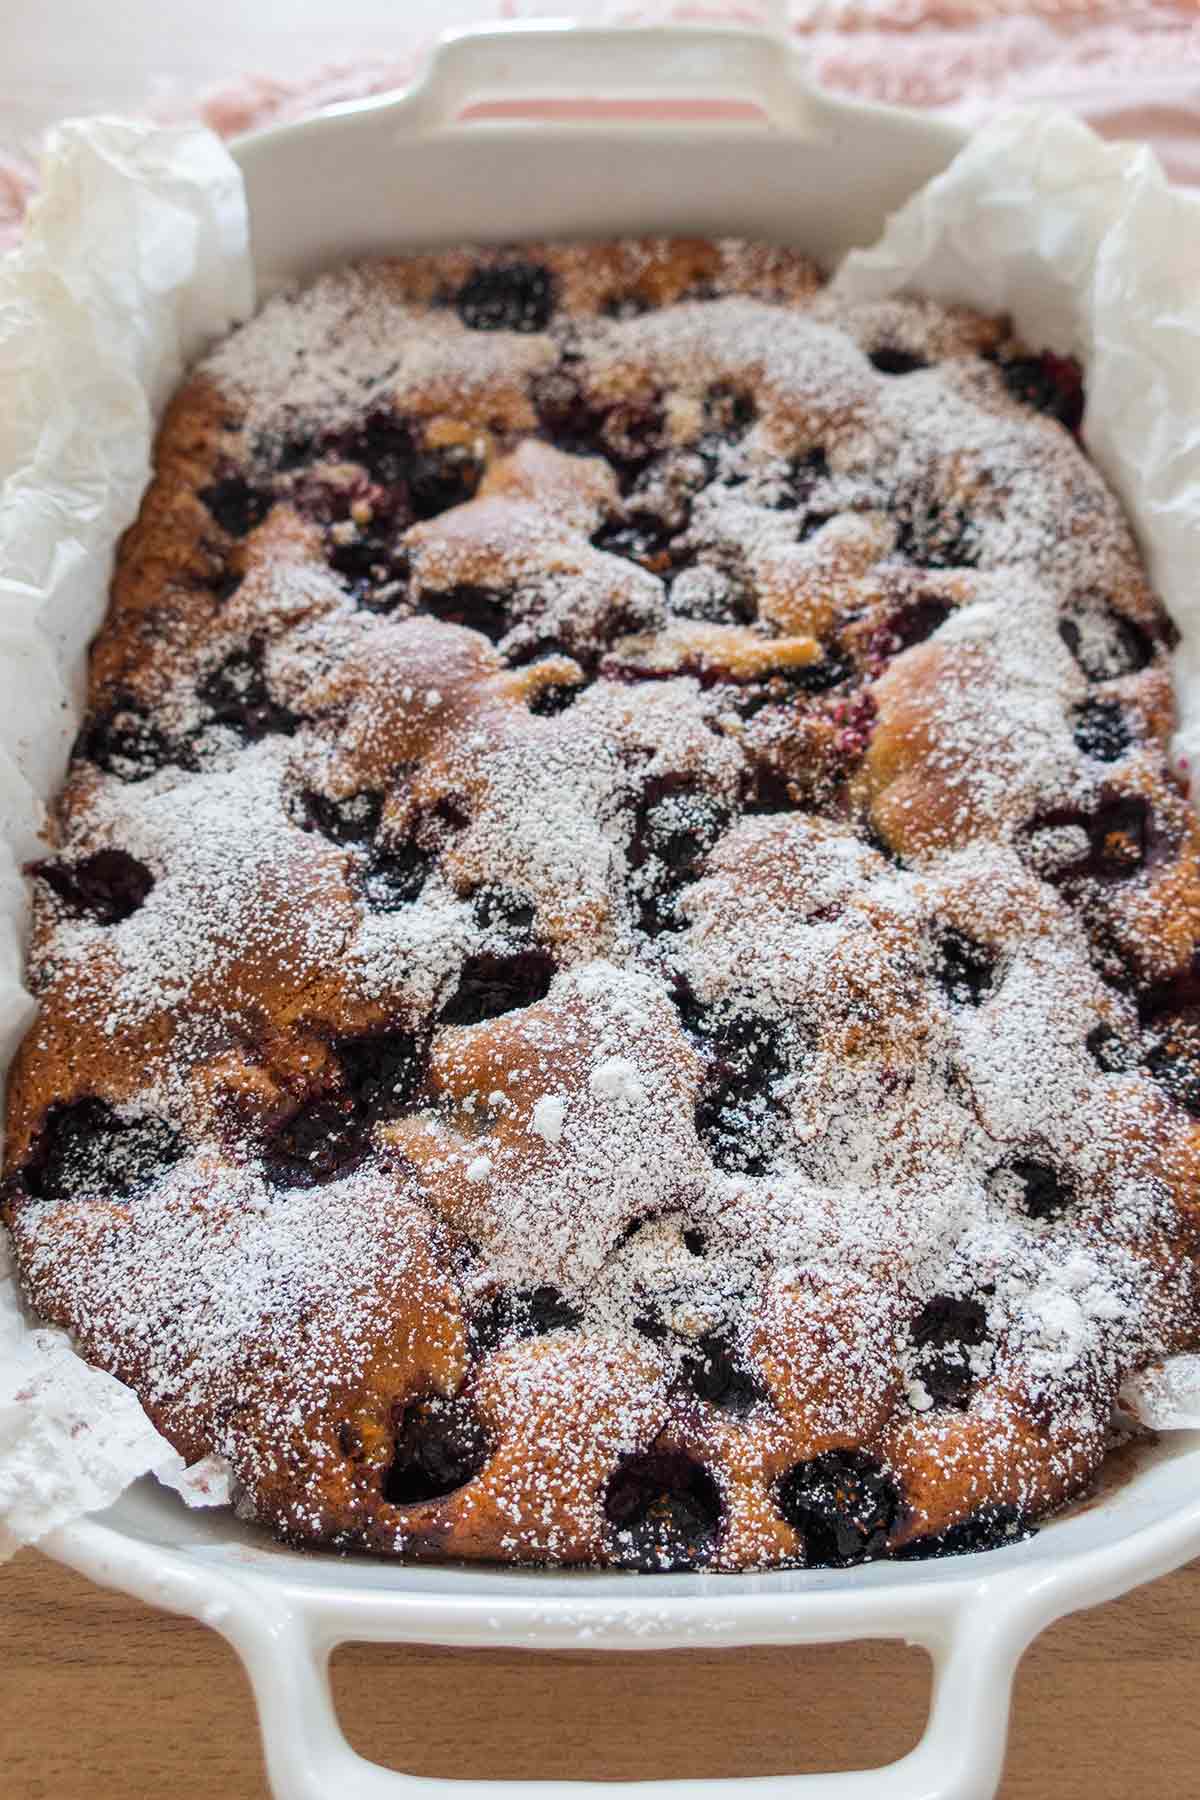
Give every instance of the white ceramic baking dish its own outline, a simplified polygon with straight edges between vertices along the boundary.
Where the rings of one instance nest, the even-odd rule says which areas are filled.
[[[519,1785],[422,1780],[381,1769],[352,1753],[337,1725],[325,1671],[330,1650],[344,1640],[413,1641],[445,1645],[619,1650],[895,1638],[926,1646],[936,1668],[930,1723],[917,1749],[884,1770],[749,1781],[633,1784],[645,1800],[699,1800],[741,1789],[813,1800],[989,1800],[1001,1776],[1013,1668],[1032,1637],[1052,1620],[1166,1572],[1200,1551],[1200,1433],[1176,1434],[1144,1462],[1132,1479],[1023,1544],[985,1555],[931,1563],[741,1576],[647,1576],[468,1568],[418,1569],[281,1551],[225,1513],[194,1513],[147,1481],[106,1512],[58,1532],[45,1547],[92,1578],[212,1624],[244,1657],[258,1700],[270,1778],[279,1800],[393,1800],[512,1793]],[[751,32],[709,29],[625,32],[534,25],[446,39],[412,90],[244,139],[235,149],[247,181],[260,290],[354,253],[462,241],[654,231],[759,235],[802,245],[826,261],[877,236],[889,211],[949,161],[961,141],[955,131],[915,115],[835,101],[806,87],[795,51]],[[544,1800],[594,1795],[591,1784],[551,1782]]]

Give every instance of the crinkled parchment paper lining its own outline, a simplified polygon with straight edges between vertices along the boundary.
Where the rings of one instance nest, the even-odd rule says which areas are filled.
[[[90,120],[61,128],[48,154],[44,188],[24,247],[0,267],[0,879],[0,1055],[6,1065],[32,1011],[20,979],[27,902],[19,866],[33,853],[44,806],[59,781],[76,722],[86,646],[102,618],[115,541],[134,516],[148,475],[153,422],[187,362],[253,305],[245,216],[238,172],[218,141],[205,133]],[[1011,315],[1029,343],[1080,355],[1087,369],[1086,444],[1137,523],[1152,576],[1183,634],[1176,662],[1182,720],[1178,749],[1191,759],[1200,752],[1200,599],[1193,591],[1200,562],[1200,201],[1170,189],[1148,150],[1105,144],[1067,115],[1024,109],[986,125],[950,167],[894,216],[877,247],[850,255],[834,280],[842,294],[863,299],[908,290]],[[127,1483],[151,1469],[198,1504],[223,1499],[226,1488],[212,1458],[188,1473],[123,1386],[79,1360],[64,1335],[23,1318],[11,1275],[0,1263],[0,1553],[113,1500]],[[1125,1405],[1160,1429],[1200,1426],[1200,1357],[1181,1357],[1126,1384]]]
[[[96,119],[61,127],[46,156],[45,185],[23,246],[0,263],[0,1066],[6,1067],[33,1011],[21,981],[28,902],[19,868],[34,853],[46,803],[58,786],[78,720],[87,646],[103,616],[116,540],[134,518],[148,478],[154,422],[189,361],[253,307],[244,195],[239,172],[217,138],[198,128],[158,129]],[[61,1331],[32,1327],[22,1311],[4,1246],[0,1246],[0,1556],[78,1516],[111,1503],[131,1480],[151,1469],[196,1501],[223,1497],[219,1480],[201,1465],[189,1480],[180,1458],[150,1424],[131,1390],[80,1360]]]

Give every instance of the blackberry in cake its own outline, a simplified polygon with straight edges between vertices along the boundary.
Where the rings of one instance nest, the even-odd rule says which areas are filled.
[[[346,268],[274,300],[195,370],[167,413],[142,514],[122,544],[80,735],[34,884],[30,977],[40,1008],[10,1075],[4,1206],[30,1302],[131,1388],[184,1457],[226,1456],[243,1508],[292,1542],[415,1558],[738,1571],[981,1550],[1011,1541],[1089,1485],[1105,1453],[1116,1391],[1132,1370],[1197,1342],[1195,1203],[1200,1111],[1197,827],[1169,763],[1171,634],[1120,508],[1081,447],[1079,371],[1018,344],[1003,323],[917,300],[848,306],[797,253],[740,244],[659,242],[454,252]]]

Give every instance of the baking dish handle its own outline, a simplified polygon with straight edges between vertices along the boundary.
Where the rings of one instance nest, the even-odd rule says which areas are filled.
[[[369,1762],[349,1747],[338,1720],[329,1681],[328,1660],[343,1635],[327,1636],[298,1613],[283,1610],[246,1615],[221,1627],[243,1657],[255,1692],[270,1783],[275,1800],[519,1800],[608,1800],[731,1800],[736,1795],[755,1800],[993,1800],[1002,1772],[1013,1676],[1022,1652],[1044,1620],[1031,1618],[1026,1608],[1002,1605],[988,1583],[978,1583],[927,1635],[914,1639],[930,1652],[934,1666],[932,1700],[925,1732],[913,1750],[897,1762],[872,1770],[787,1776],[629,1782],[460,1780],[407,1775]]]
[[[606,123],[671,124],[683,120],[738,121],[791,132],[811,128],[811,97],[804,84],[800,54],[789,45],[783,0],[758,0],[749,24],[744,11],[737,24],[670,24],[659,26],[576,26],[561,20],[525,20],[448,32],[438,40],[418,81],[403,100],[404,127],[417,133],[488,121],[603,119]]]

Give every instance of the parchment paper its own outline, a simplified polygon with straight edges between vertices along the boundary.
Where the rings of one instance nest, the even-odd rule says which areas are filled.
[[[245,213],[236,167],[213,135],[93,119],[62,127],[52,142],[25,246],[0,265],[0,1065],[6,1066],[32,1012],[20,979],[27,901],[19,865],[34,853],[44,806],[59,781],[77,722],[85,648],[103,615],[114,544],[134,515],[147,478],[154,420],[188,360],[253,306]],[[1177,750],[1192,766],[1200,752],[1200,376],[1200,201],[1169,188],[1148,150],[1106,144],[1066,114],[1023,109],[989,123],[945,172],[898,212],[875,248],[852,254],[834,279],[840,291],[863,299],[908,290],[1011,314],[1030,345],[1079,354],[1087,372],[1086,444],[1134,517],[1153,577],[1183,634],[1175,662],[1182,718]],[[186,1471],[125,1387],[79,1360],[65,1336],[24,1318],[11,1274],[0,1261],[0,1555],[114,1499],[129,1482],[151,1470],[195,1504],[223,1503],[229,1490],[218,1458]],[[1200,1428],[1200,1357],[1178,1357],[1127,1382],[1122,1404],[1157,1429]]]
[[[77,725],[86,647],[103,617],[115,542],[134,517],[147,480],[154,420],[190,360],[253,307],[244,198],[237,169],[216,136],[197,128],[161,129],[107,119],[62,126],[47,151],[43,187],[24,246],[0,262],[0,1066],[6,1067],[33,1011],[21,981],[28,905],[20,865],[34,853],[45,804],[59,783]],[[75,1356],[64,1332],[32,1326],[23,1314],[4,1244],[0,1249],[0,1557],[81,1514],[110,1504],[130,1481],[150,1469],[200,1503],[226,1498],[219,1470],[201,1467],[187,1479],[182,1460],[151,1426],[132,1392]]]

